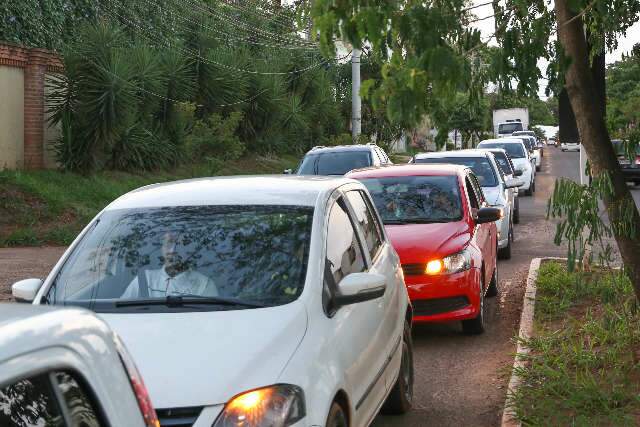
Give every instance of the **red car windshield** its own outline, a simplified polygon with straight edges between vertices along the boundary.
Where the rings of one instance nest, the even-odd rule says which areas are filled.
[[[377,209],[385,224],[420,223],[434,223],[459,221],[462,217],[462,206],[457,176],[402,176],[398,177],[368,178],[361,180],[371,194]]]

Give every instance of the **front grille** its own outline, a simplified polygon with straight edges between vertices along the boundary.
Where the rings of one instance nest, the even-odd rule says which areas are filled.
[[[155,409],[161,426],[162,427],[191,427],[196,421],[204,407],[183,407],[181,408]]]
[[[464,296],[460,296],[456,297],[442,298],[433,299],[413,300],[412,303],[415,316],[426,316],[440,314],[460,309],[469,305],[469,300]]]
[[[406,275],[410,276],[419,275],[423,275],[425,274],[426,264],[403,264],[402,267],[405,276]]]

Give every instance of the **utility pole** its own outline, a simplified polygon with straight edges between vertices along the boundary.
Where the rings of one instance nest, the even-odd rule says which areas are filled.
[[[361,109],[360,86],[360,66],[361,50],[354,48],[352,52],[352,138],[354,143],[357,142],[358,137],[361,133]]]

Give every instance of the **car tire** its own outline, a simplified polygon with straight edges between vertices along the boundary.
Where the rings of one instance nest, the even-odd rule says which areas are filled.
[[[519,216],[519,199],[517,196],[514,200],[515,209],[514,210],[514,218],[513,220],[515,224],[519,224],[520,221]]]
[[[402,356],[400,369],[396,381],[381,410],[383,414],[394,415],[399,415],[407,413],[412,408],[413,396],[414,370],[413,363],[413,349],[411,333],[411,327],[409,322],[405,321],[402,343]]]
[[[541,165],[536,165],[536,170],[538,173],[541,169]]]
[[[462,325],[463,333],[467,335],[477,335],[481,334],[485,331],[484,322],[484,290],[483,279],[481,276],[480,281],[480,307],[479,314],[475,318],[462,321]],[[481,271],[481,275],[483,274]]]
[[[513,224],[510,224],[508,240],[508,242],[507,246],[503,248],[498,250],[498,258],[506,260],[511,259],[512,253],[511,254],[512,250],[513,233],[514,235],[513,228]]]
[[[530,191],[531,189],[531,194],[535,193],[536,189],[535,183],[535,179],[534,179],[531,184]]]
[[[339,403],[334,401],[331,406],[327,419],[326,426],[329,427],[349,427],[348,418],[344,409]]]
[[[498,266],[496,262],[496,265],[491,281],[487,290],[486,295],[488,297],[493,297],[497,296],[499,292],[498,285],[499,281],[498,274]]]

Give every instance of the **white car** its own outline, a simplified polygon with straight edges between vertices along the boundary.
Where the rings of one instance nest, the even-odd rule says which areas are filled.
[[[503,211],[503,217],[497,221],[499,257],[508,260],[511,256],[511,249],[514,236],[513,218],[514,206],[513,193],[511,189],[516,188],[522,183],[518,180],[510,180],[506,181],[492,153],[486,150],[454,150],[456,151],[434,152],[416,154],[409,163],[422,164],[426,163],[435,164],[455,164],[469,167],[477,177],[485,197],[490,206],[497,207]]]
[[[561,151],[565,152],[568,151],[580,151],[580,144],[576,142],[567,142],[569,143],[562,142],[560,146],[561,146]]]
[[[130,357],[118,339],[105,323],[89,311],[75,308],[62,309],[21,304],[5,303],[0,305],[0,427],[41,426],[77,427],[82,426],[109,426],[156,427],[158,422],[143,382]]]
[[[513,136],[512,138],[516,139],[520,139],[524,143],[528,150],[530,154],[530,158],[534,165],[535,171],[539,171],[541,169],[542,155],[540,148],[537,145],[536,139],[535,137],[523,135],[524,136]]]
[[[498,139],[489,139],[481,141],[476,148],[501,148],[505,150],[511,159],[516,169],[523,172],[518,178],[523,182],[519,189],[519,194],[531,196],[535,189],[535,169],[533,160],[531,159],[528,151],[522,140],[518,138],[502,138]]]
[[[33,299],[35,304],[77,305],[93,309],[118,332],[137,361],[162,425],[227,426],[311,426],[338,425],[367,426],[383,406],[389,413],[404,413],[411,407],[413,378],[411,329],[412,313],[398,256],[390,243],[366,188],[359,182],[343,178],[288,176],[284,175],[190,180],[144,187],[116,199],[85,228],[44,282],[18,287],[23,299]]]
[[[479,148],[488,151],[492,153],[504,177],[504,181],[507,182],[513,180],[518,183],[519,186],[522,185],[522,180],[518,179],[524,173],[520,170],[517,170],[511,159],[505,150],[501,148]],[[509,198],[514,207],[513,212],[513,222],[518,225],[519,221],[519,187],[518,187],[508,189],[509,194]]]

